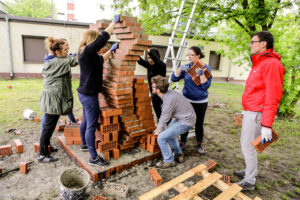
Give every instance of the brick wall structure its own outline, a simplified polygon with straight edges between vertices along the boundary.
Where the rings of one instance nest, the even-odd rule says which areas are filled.
[[[118,48],[111,58],[104,63],[103,76],[103,93],[99,95],[100,110],[121,109],[121,113],[118,117],[119,126],[118,131],[118,137],[117,144],[120,151],[127,151],[138,145],[145,149],[147,145],[147,135],[155,130],[155,127],[148,84],[142,79],[135,79],[134,74],[136,63],[152,43],[148,38],[148,35],[144,34],[144,30],[138,22],[136,17],[122,16],[121,15],[119,24],[117,23],[113,32],[120,41]],[[113,122],[116,118],[107,118],[101,114],[99,121],[100,123],[99,132],[95,134],[104,138],[107,143],[108,135],[105,139],[104,129],[106,126],[113,125],[109,122]],[[90,25],[90,29],[101,31],[105,29],[109,25],[110,21],[102,20]],[[110,144],[106,143],[107,147],[105,148],[110,148],[110,155],[114,157],[118,157],[119,153],[117,150],[111,151],[116,147],[113,139]],[[102,53],[109,49],[106,45],[105,47],[99,51]],[[102,148],[98,140],[98,151],[103,152]],[[114,133],[113,136],[109,136],[110,138],[114,138]],[[105,157],[109,156],[106,152]]]

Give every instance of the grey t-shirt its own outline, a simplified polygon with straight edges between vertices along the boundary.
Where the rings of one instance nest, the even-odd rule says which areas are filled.
[[[196,115],[194,110],[191,104],[184,96],[177,92],[170,89],[167,93],[163,94],[162,99],[163,103],[162,108],[162,113],[157,126],[157,129],[164,130],[165,126],[172,116],[173,117],[177,119],[183,124],[189,126],[194,126],[196,122]]]

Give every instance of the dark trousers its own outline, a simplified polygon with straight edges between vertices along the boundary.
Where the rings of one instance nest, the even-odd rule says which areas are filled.
[[[69,120],[73,123],[77,123],[77,122],[73,113],[73,110],[70,115],[68,115]],[[43,126],[45,121],[45,114],[44,114],[41,121],[41,132],[43,130]]]
[[[157,95],[151,95],[152,104],[156,115],[157,116],[157,120],[158,122],[161,115],[161,113],[162,99]]]
[[[41,155],[45,156],[49,154],[48,149],[49,144],[50,146],[50,140],[52,136],[55,129],[57,123],[59,119],[60,115],[50,114],[45,113],[44,117],[44,121],[40,138],[40,145],[39,149],[40,151],[40,155]]]
[[[88,148],[92,159],[96,158],[98,154],[97,155],[95,144],[95,132],[98,126],[98,118],[100,113],[100,109],[99,104],[98,95],[84,95],[80,93],[78,93],[79,99],[83,107],[83,117],[82,122],[80,126],[80,131],[82,144],[87,145]]]
[[[202,143],[203,139],[204,131],[203,125],[206,111],[207,109],[208,104],[207,102],[205,103],[191,103],[195,111],[196,115],[195,133],[196,135],[197,141],[198,143]],[[187,137],[189,132],[188,132],[181,135],[181,143],[186,143]]]

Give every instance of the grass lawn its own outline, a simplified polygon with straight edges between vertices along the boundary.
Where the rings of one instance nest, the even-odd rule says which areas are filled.
[[[274,123],[274,128],[281,138],[266,151],[258,155],[259,165],[259,173],[255,191],[246,193],[248,195],[254,196],[258,195],[264,199],[300,199],[300,160],[299,156],[300,148],[300,109],[298,108],[296,117],[293,119],[276,119]],[[207,158],[215,159],[218,163],[218,172],[229,175],[235,170],[243,167],[244,161],[240,148],[239,143],[241,128],[234,125],[233,119],[234,115],[242,111],[241,99],[244,87],[240,85],[215,83],[210,87],[209,106],[205,120],[205,139],[204,146],[207,151]],[[40,125],[31,121],[23,119],[22,114],[25,109],[29,108],[37,112],[38,116],[42,117],[39,101],[43,87],[42,79],[22,79],[8,80],[0,79],[0,145],[4,145],[12,142],[15,136],[6,134],[5,131],[8,128],[17,128],[25,131],[26,133],[22,135],[22,139],[29,144],[38,141]],[[82,116],[81,105],[78,98],[76,89],[79,83],[78,79],[73,79],[74,105],[74,113],[76,117]],[[193,143],[191,140],[187,149],[192,151],[187,160],[197,158],[197,162],[201,159],[206,159],[206,157],[199,158],[198,154],[193,152]],[[63,160],[63,167],[68,165],[69,160]],[[38,167],[30,173],[40,173]],[[32,139],[25,134],[35,134]],[[5,180],[13,181],[7,176]],[[9,161],[7,157],[4,163]],[[13,87],[10,90],[9,86]],[[28,155],[31,152],[27,151]],[[15,177],[11,176],[12,180]]]

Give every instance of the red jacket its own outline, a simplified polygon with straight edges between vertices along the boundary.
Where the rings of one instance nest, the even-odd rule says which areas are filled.
[[[250,56],[253,64],[248,78],[246,82],[245,89],[242,98],[242,102],[244,110],[247,111],[262,112],[262,116],[261,125],[267,127],[271,128],[279,106],[283,93],[283,77],[285,70],[283,66],[280,61],[281,57],[273,49],[269,49],[257,55]]]

